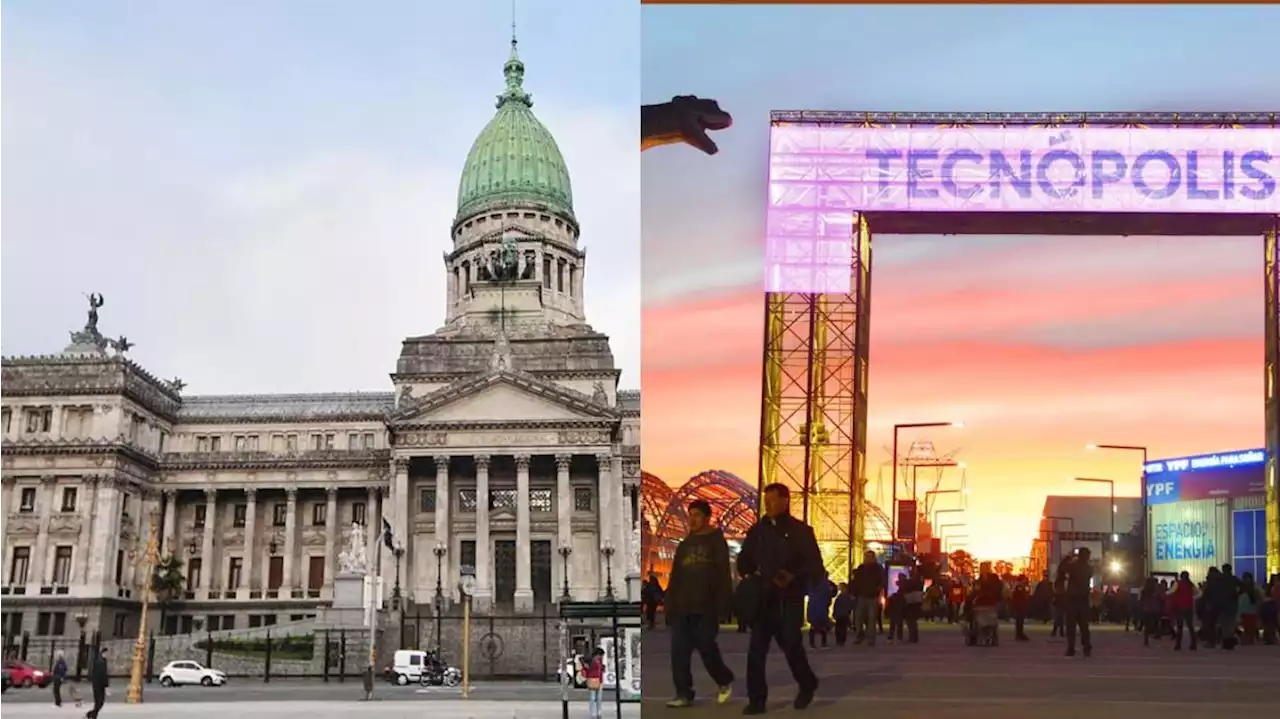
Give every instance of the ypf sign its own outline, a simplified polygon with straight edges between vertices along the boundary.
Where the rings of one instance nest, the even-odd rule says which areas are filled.
[[[1180,497],[1178,475],[1157,475],[1158,478],[1149,478],[1147,482],[1147,490],[1148,504],[1164,504],[1178,501]]]

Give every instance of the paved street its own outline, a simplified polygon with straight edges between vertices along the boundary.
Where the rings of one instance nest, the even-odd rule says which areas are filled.
[[[195,686],[165,688],[155,683],[144,687],[145,703],[202,703],[312,701],[346,701],[361,697],[362,689],[359,679],[350,679],[344,683],[333,681],[327,684],[319,680],[274,680],[268,683],[253,679],[232,679],[227,686],[210,688]],[[561,697],[559,684],[544,682],[487,682],[471,685],[472,699],[493,702],[558,702]],[[461,688],[425,687],[414,685],[401,687],[382,682],[375,686],[375,699],[382,701],[420,701],[445,702],[461,699]],[[12,689],[3,696],[3,706],[50,703],[51,695],[48,689]],[[127,679],[114,679],[108,705],[121,704],[127,688]],[[585,702],[585,692],[580,690],[570,693],[575,702]]]
[[[1032,642],[1013,643],[1011,627],[1002,627],[1002,644],[995,648],[966,648],[957,627],[926,626],[919,645],[887,645],[881,637],[877,647],[852,646],[809,652],[821,682],[818,697],[806,716],[849,716],[853,710],[872,712],[876,719],[916,718],[925,710],[947,719],[1025,717],[1034,712],[1038,719],[1166,716],[1221,718],[1230,712],[1273,712],[1280,672],[1280,646],[1242,647],[1233,652],[1209,650],[1173,652],[1169,640],[1144,649],[1138,636],[1108,627],[1094,633],[1094,657],[1064,657],[1065,642],[1049,638],[1046,627],[1031,628]],[[669,668],[669,641],[664,629],[647,633],[644,648],[644,719],[681,715],[663,705],[673,692]],[[734,700],[726,707],[715,706],[715,689],[695,654],[694,671],[702,717],[738,716],[745,701],[746,636],[729,630],[721,633],[721,645],[737,677]],[[770,713],[796,713],[790,706],[796,690],[776,645],[769,658]]]
[[[424,707],[404,702],[347,702],[301,700],[285,703],[274,701],[205,702],[182,708],[182,716],[187,719],[224,719],[231,712],[239,719],[395,719],[406,718],[421,719],[424,715]],[[538,701],[521,703],[455,699],[432,703],[428,715],[433,719],[559,719],[562,715],[561,703]],[[38,719],[61,717],[74,719],[78,714],[46,704],[11,704],[7,693],[3,699],[5,719]],[[122,705],[103,709],[103,718],[126,717],[133,719],[172,719],[174,710],[173,704],[149,703],[140,705]],[[624,705],[623,718],[634,719],[640,717],[640,707],[635,704]],[[586,704],[574,704],[570,717],[586,717]],[[617,716],[612,707],[606,707],[603,716],[607,719]]]

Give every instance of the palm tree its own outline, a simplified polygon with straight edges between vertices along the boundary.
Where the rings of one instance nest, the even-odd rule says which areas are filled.
[[[156,602],[160,608],[161,616],[160,620],[161,632],[164,632],[166,613],[170,603],[181,597],[185,589],[186,579],[184,575],[182,561],[174,555],[169,555],[158,562],[155,567],[152,587]]]

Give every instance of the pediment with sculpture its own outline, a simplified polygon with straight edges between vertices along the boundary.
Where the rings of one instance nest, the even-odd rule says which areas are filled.
[[[523,373],[496,370],[474,378],[463,380],[420,398],[406,397],[392,416],[392,426],[440,422],[527,422],[599,420],[614,421],[620,419],[620,415],[597,396],[588,396]]]

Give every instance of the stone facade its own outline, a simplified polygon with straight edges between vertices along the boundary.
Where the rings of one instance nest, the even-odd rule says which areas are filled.
[[[582,282],[585,259],[565,177],[549,191],[513,194],[492,181],[502,158],[474,150],[463,175],[472,178],[448,238],[445,327],[404,340],[388,393],[186,396],[181,380],[161,380],[128,359],[129,340],[108,340],[97,330],[102,297],[92,294],[88,320],[61,354],[3,359],[3,590],[5,635],[77,636],[81,627],[124,639],[137,632],[145,541],[155,525],[160,557],[179,561],[186,588],[166,609],[162,632],[185,632],[200,622],[213,629],[248,628],[313,618],[333,600],[332,581],[352,524],[359,525],[389,606],[416,612],[457,603],[464,574],[475,574],[474,609],[530,615],[566,594],[580,600],[628,594],[639,487],[639,391],[622,391],[608,338],[586,324]],[[523,70],[513,46],[504,70],[511,98],[476,142],[488,147],[508,133],[519,143],[535,120],[521,96]],[[380,541],[383,517],[393,531],[394,553]]]

